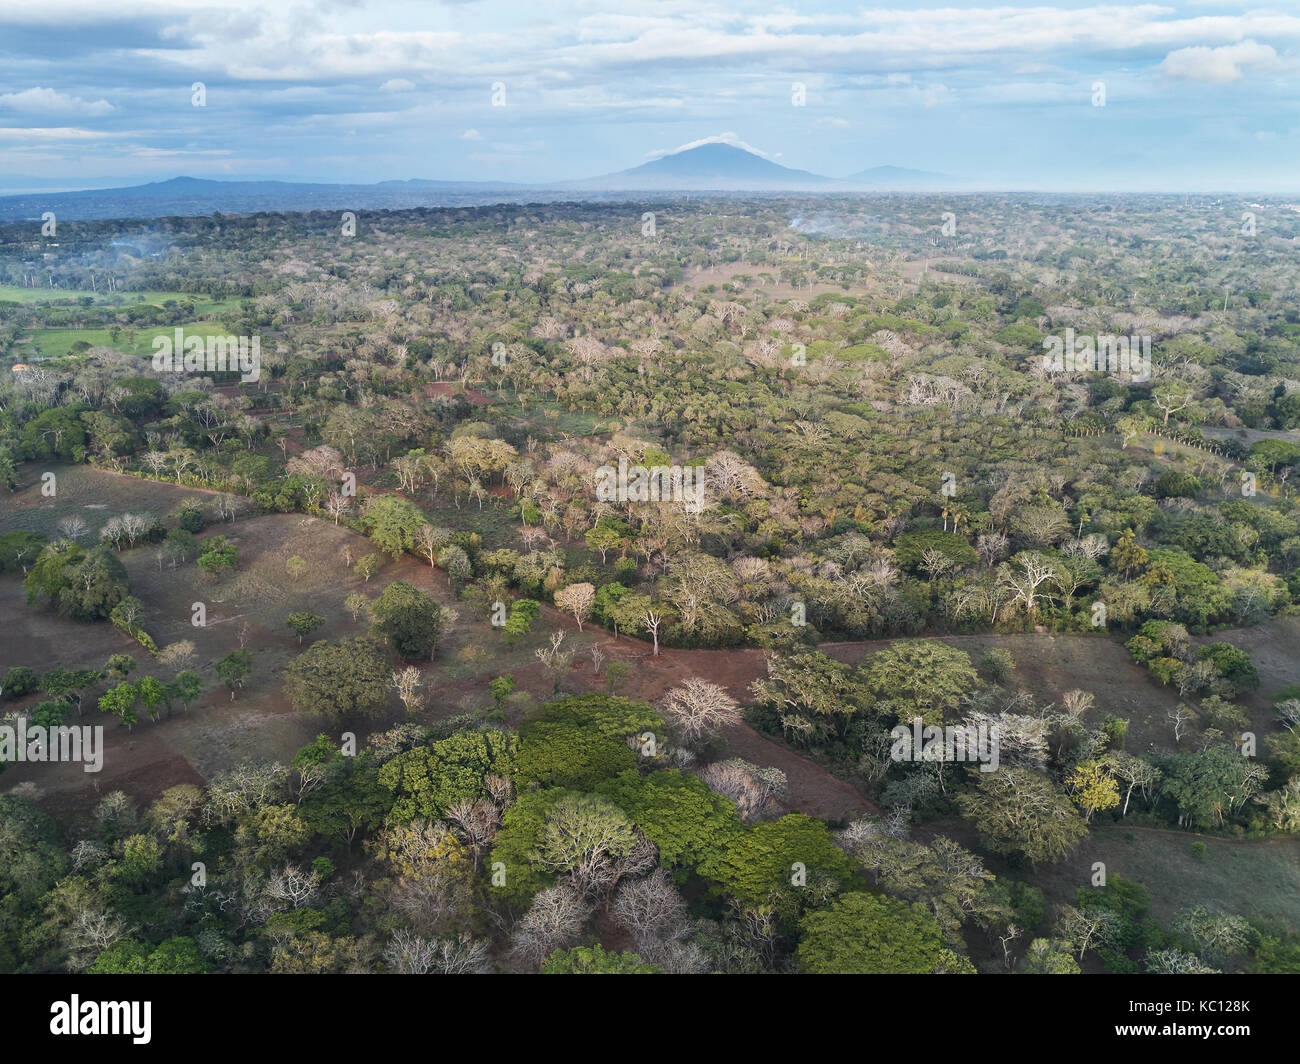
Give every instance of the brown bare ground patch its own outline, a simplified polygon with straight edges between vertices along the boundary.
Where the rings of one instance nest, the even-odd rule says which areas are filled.
[[[467,399],[473,406],[485,406],[492,402],[491,398],[472,388],[467,387],[456,381],[443,381],[425,384],[425,396],[429,398],[441,396],[461,396]]]

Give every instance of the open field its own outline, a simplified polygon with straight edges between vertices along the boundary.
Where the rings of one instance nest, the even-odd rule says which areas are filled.
[[[1033,878],[1057,904],[1072,903],[1078,887],[1090,884],[1094,862],[1104,862],[1108,875],[1118,874],[1150,888],[1152,914],[1164,923],[1178,909],[1199,905],[1300,931],[1300,838],[1233,840],[1174,830],[1118,826],[1094,829],[1084,844],[1062,863],[1037,870]],[[1194,841],[1205,842],[1205,856],[1196,858],[1191,849]]]
[[[124,353],[145,356],[152,355],[154,338],[161,335],[172,337],[174,326],[123,328],[115,339],[108,328],[47,328],[33,330],[15,344],[11,353],[17,358],[61,358],[73,354],[74,345],[85,344],[91,347],[111,347]],[[229,328],[221,323],[209,321],[193,321],[180,326],[187,336],[220,336],[229,334]]]
[[[28,463],[19,470],[20,485],[17,491],[0,499],[0,531],[21,530],[57,539],[59,520],[76,515],[86,521],[87,533],[82,539],[83,544],[97,541],[100,529],[111,517],[130,512],[164,516],[192,501],[206,511],[213,492],[108,472],[81,465],[52,464],[44,470]],[[41,474],[46,472],[55,474],[56,495],[47,497],[41,494]]]
[[[213,313],[239,304],[238,299],[214,299],[202,294],[155,290],[137,291],[96,292],[91,290],[77,291],[63,289],[33,288],[0,284],[0,302],[6,301],[33,304],[63,304],[89,298],[95,307],[127,307],[140,304],[151,304],[161,307],[169,303],[193,302],[199,314]]]

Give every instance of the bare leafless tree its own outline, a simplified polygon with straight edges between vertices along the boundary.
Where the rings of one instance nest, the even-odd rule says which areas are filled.
[[[665,718],[680,734],[684,742],[693,745],[713,737],[723,728],[737,724],[742,720],[741,706],[724,688],[698,677],[692,677],[667,693],[660,708]]]
[[[59,532],[63,537],[76,542],[87,532],[87,524],[81,517],[73,515],[62,519],[58,523]]]
[[[454,938],[433,939],[420,937],[408,929],[397,929],[381,956],[386,964],[395,974],[486,974],[492,970],[490,945],[486,942],[475,940],[466,933]]]
[[[517,956],[532,963],[537,964],[556,949],[564,948],[576,941],[593,909],[580,892],[567,884],[562,883],[540,891],[534,898],[528,910],[516,925],[512,938],[512,952]]]
[[[424,680],[420,669],[414,666],[408,666],[400,670],[393,670],[391,678],[392,686],[409,715],[415,712],[422,700],[422,692],[424,685]]]
[[[664,869],[660,868],[643,878],[626,881],[618,890],[610,910],[614,921],[631,935],[636,951],[647,960],[656,961],[666,945],[681,939],[689,932],[688,906]]]

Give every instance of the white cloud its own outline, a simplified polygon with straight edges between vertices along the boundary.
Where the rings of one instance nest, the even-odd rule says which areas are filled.
[[[477,129],[470,128],[460,135],[459,139],[467,141],[480,141],[484,139]]]
[[[1281,64],[1276,51],[1270,46],[1248,40],[1240,43],[1214,48],[1200,46],[1183,48],[1168,54],[1158,68],[1169,78],[1224,84],[1241,80],[1247,72],[1276,70]]]
[[[847,121],[837,117],[821,117],[815,120],[815,125],[836,128],[848,128],[851,124]]]
[[[415,84],[410,80],[403,78],[394,78],[386,81],[380,86],[381,91],[392,93],[400,93],[409,92],[415,89]]]
[[[48,88],[38,86],[21,92],[0,94],[0,109],[28,113],[48,114],[71,113],[89,116],[101,116],[114,111],[113,105],[102,99],[90,101]]]
[[[21,127],[0,127],[0,138],[9,139],[64,140],[95,140],[113,137],[120,137],[135,134],[117,133],[109,133],[73,127],[47,127],[43,128]]]
[[[718,135],[703,138],[684,144],[672,149],[649,152],[646,157],[652,159],[674,154],[712,143],[719,143],[742,149],[765,158],[771,158],[770,154],[743,141],[733,132],[725,132]]]
[[[158,159],[176,157],[188,157],[199,158],[207,156],[228,156],[234,153],[228,149],[203,149],[199,150],[177,149],[166,149],[140,145],[136,145],[125,149],[124,153],[131,156],[147,159]]]

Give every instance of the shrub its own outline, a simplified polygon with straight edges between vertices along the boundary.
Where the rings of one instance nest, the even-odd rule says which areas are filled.
[[[177,523],[179,528],[192,534],[196,534],[202,531],[205,526],[205,520],[201,510],[194,506],[188,505],[180,510],[177,517]]]
[[[1010,652],[1004,648],[992,648],[983,655],[980,662],[988,671],[991,679],[1000,686],[1005,684],[1011,676],[1015,666],[1014,660]]]
[[[37,675],[31,668],[24,666],[15,666],[6,672],[0,691],[5,699],[14,699],[23,697],[37,689]]]

